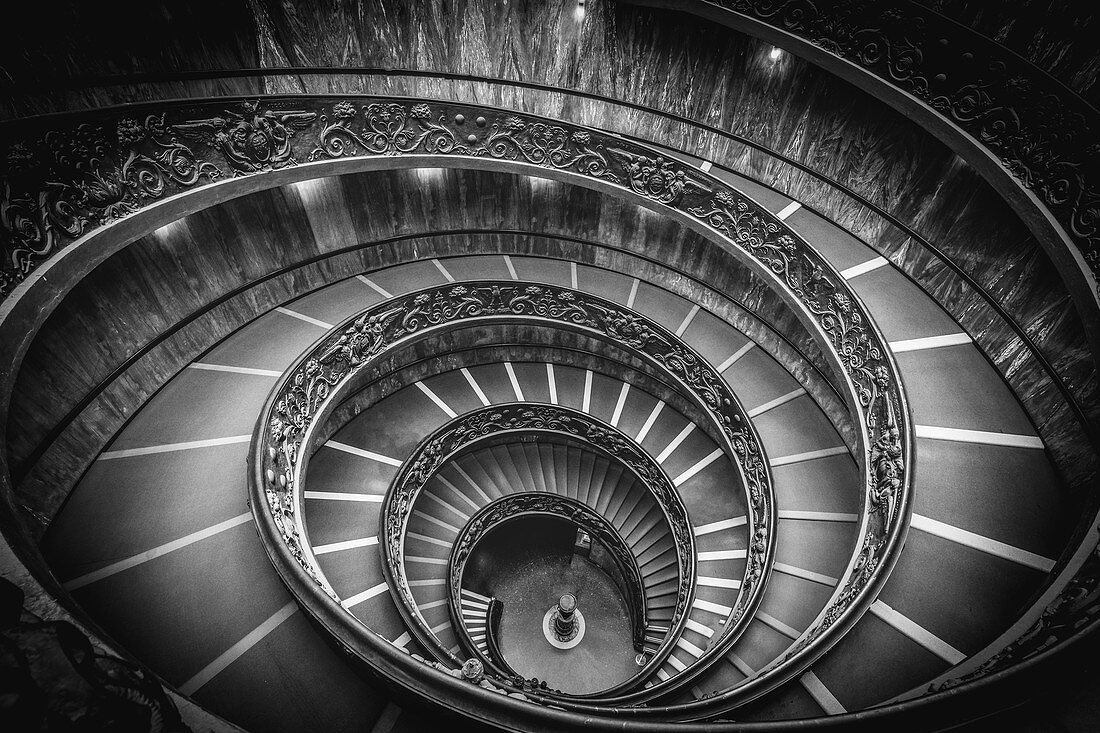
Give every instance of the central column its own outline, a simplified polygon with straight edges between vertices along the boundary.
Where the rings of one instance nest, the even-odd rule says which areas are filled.
[[[543,618],[543,632],[546,639],[552,646],[564,650],[573,648],[581,642],[585,631],[585,620],[577,605],[576,596],[572,593],[566,593],[561,596],[556,604],[547,611]]]
[[[559,641],[565,642],[573,639],[577,632],[576,613],[576,597],[570,593],[566,593],[559,598],[553,624],[555,634]]]

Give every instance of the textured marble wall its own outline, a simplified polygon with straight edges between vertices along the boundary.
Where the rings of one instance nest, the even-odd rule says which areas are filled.
[[[1100,33],[1100,5],[1092,0],[964,0],[926,0],[919,3],[968,27],[1005,46],[1055,77],[1096,106],[1100,104],[1100,46],[1096,40]]]

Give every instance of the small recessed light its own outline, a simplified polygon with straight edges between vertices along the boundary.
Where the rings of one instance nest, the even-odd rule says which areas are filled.
[[[164,240],[170,236],[173,232],[175,230],[183,226],[182,221],[177,219],[177,220],[168,223],[156,229],[153,233],[154,236],[159,239]]]
[[[413,175],[423,184],[430,184],[434,181],[442,180],[444,173],[442,168],[435,167],[429,168],[416,168],[412,169]]]
[[[321,187],[323,186],[322,179],[307,179],[290,184],[293,189],[297,190],[303,202],[309,204],[318,198]]]
[[[774,47],[769,51],[769,59],[773,61],[777,61],[781,57],[783,52],[780,48]]]

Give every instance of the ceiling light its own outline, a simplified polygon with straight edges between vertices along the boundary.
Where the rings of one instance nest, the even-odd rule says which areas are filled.
[[[768,55],[770,60],[774,62],[778,60],[781,56],[783,52],[780,48],[776,47],[772,47]]]

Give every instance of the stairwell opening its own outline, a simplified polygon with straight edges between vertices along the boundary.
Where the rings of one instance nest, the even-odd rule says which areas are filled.
[[[549,687],[573,694],[599,693],[637,673],[632,642],[630,609],[612,574],[600,564],[598,546],[586,557],[576,543],[580,527],[565,518],[537,515],[520,516],[491,530],[471,553],[465,574],[464,586],[503,602],[498,644],[503,657],[518,674],[546,682]],[[551,643],[543,633],[544,618],[566,593],[574,595],[577,609],[583,614],[585,629],[578,643],[566,649]]]

